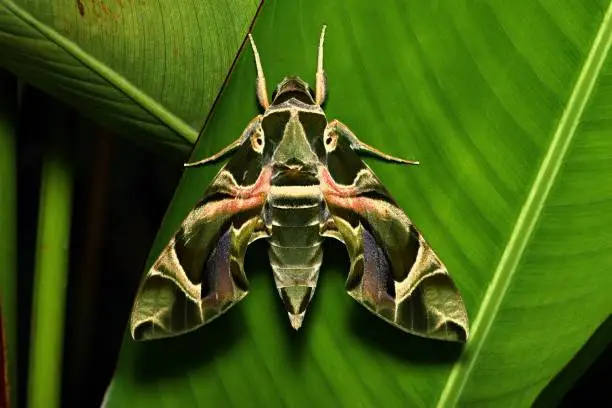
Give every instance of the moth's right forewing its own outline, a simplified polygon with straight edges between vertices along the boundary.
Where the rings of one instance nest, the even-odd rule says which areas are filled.
[[[467,314],[459,292],[446,268],[407,216],[397,204],[369,167],[363,162],[351,148],[339,141],[337,147],[328,157],[328,168],[320,169],[320,178],[325,199],[333,219],[330,228],[324,235],[339,239],[344,242],[348,250],[351,266],[347,280],[347,291],[355,299],[379,316],[405,331],[425,337],[462,342],[466,341],[469,331]]]
[[[154,264],[144,277],[136,297],[130,323],[132,338],[142,340],[174,336],[193,330],[207,323],[224,312],[246,295],[248,286],[243,264],[246,248],[253,240],[266,236],[267,232],[260,216],[270,182],[270,168],[254,158],[249,156],[249,148],[244,145],[217,175],[207,190],[205,196],[190,212],[177,232],[163,250]]]

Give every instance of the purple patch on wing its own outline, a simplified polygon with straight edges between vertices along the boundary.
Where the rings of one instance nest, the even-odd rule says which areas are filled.
[[[363,241],[364,269],[362,280],[362,293],[363,299],[372,305],[375,310],[387,309],[395,304],[394,300],[395,292],[388,260],[384,251],[377,243],[373,235],[364,229],[362,236]]]
[[[234,288],[229,267],[230,257],[231,239],[229,229],[219,238],[217,245],[210,254],[206,262],[203,276],[202,297],[214,302],[218,300],[222,301],[226,298],[232,299]]]

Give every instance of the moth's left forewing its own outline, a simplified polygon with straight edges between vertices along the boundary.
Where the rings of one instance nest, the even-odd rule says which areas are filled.
[[[244,270],[244,256],[248,245],[253,241],[266,235],[265,227],[261,218],[261,210],[269,187],[270,169],[251,154],[250,149],[246,146],[239,150],[219,172],[205,192],[204,196],[189,213],[178,230],[168,243],[144,278],[138,291],[132,312],[130,324],[133,338],[141,340],[175,336],[195,329],[209,322],[247,295],[248,285]]]
[[[218,228],[222,235],[210,237],[215,245],[206,246],[207,238],[197,234],[190,239],[183,227],[179,230],[166,246],[141,283],[134,305],[131,317],[131,331],[134,339],[143,340],[174,336],[193,330],[209,322],[246,296],[248,289],[248,284],[244,270],[244,257],[248,244],[263,235],[264,226],[259,218],[253,217],[238,226],[231,224],[225,230],[221,229],[222,222],[210,223],[201,226],[201,230]]]
[[[337,180],[353,175],[352,184],[340,184],[333,175],[334,166],[320,168],[320,177],[325,199],[333,220],[325,234],[342,240],[348,249],[351,266],[347,282],[347,290],[350,295],[373,312],[391,323],[408,332],[426,337],[463,342],[468,338],[468,318],[462,299],[445,266],[407,216],[398,206],[385,188],[371,170],[348,145],[340,143],[330,157],[343,172]]]

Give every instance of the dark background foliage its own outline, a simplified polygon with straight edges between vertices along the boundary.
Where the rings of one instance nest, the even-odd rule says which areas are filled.
[[[28,87],[24,90],[22,112],[28,112],[20,117],[18,142],[19,264],[19,401],[26,402],[28,356],[32,297],[32,276],[36,236],[41,164],[42,155],[50,141],[48,129],[52,126],[59,126],[68,131],[64,136],[76,177],[70,250],[71,256],[67,300],[63,371],[62,406],[98,407],[112,375],[134,295],[152,242],[182,171],[181,161],[173,161],[143,149],[82,117],[74,110],[36,89]]]

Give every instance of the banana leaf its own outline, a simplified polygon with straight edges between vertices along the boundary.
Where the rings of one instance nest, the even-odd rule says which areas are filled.
[[[80,108],[83,113],[148,145],[161,145],[169,154],[187,150],[206,120],[192,158],[207,156],[234,139],[258,110],[254,93],[255,70],[250,51],[243,47],[232,71],[231,65],[251,23],[270,87],[287,75],[299,75],[313,84],[318,33],[323,23],[328,25],[325,62],[329,86],[328,117],[341,119],[364,141],[394,155],[419,159],[422,165],[409,169],[368,161],[448,267],[463,296],[473,326],[466,347],[408,336],[380,320],[347,297],[343,288],[349,263],[342,247],[328,244],[318,289],[301,331],[291,329],[274,289],[270,268],[260,245],[248,251],[246,266],[251,290],[246,299],[221,318],[192,334],[164,341],[136,344],[127,336],[105,403],[109,407],[140,406],[313,406],[529,406],[548,383],[571,360],[610,313],[612,218],[610,211],[612,164],[610,131],[612,8],[608,1],[418,2],[267,1],[257,14],[257,2],[223,3],[125,0],[69,1],[2,0],[0,7],[0,64],[32,83]],[[149,267],[219,167],[186,171],[151,251]]]
[[[328,245],[318,289],[301,331],[292,331],[275,292],[263,247],[252,248],[246,262],[251,291],[245,300],[218,319],[192,334],[158,342],[135,343],[126,335],[117,370],[106,397],[105,407],[224,406],[529,406],[548,383],[568,363],[611,312],[612,205],[612,148],[610,111],[612,67],[608,54],[612,37],[612,8],[608,2],[554,2],[525,0],[512,2],[328,2],[265,2],[253,30],[269,85],[277,83],[286,75],[299,75],[313,84],[318,33],[324,23],[328,24],[325,60],[329,86],[328,117],[342,119],[362,140],[392,154],[420,160],[421,166],[409,169],[368,161],[445,262],[462,292],[473,327],[466,347],[412,337],[384,323],[351,300],[343,291],[348,265],[343,248]],[[251,51],[244,49],[191,158],[206,157],[234,139],[258,111],[253,89],[255,72]],[[160,230],[148,264],[154,260],[219,167],[186,171]]]

